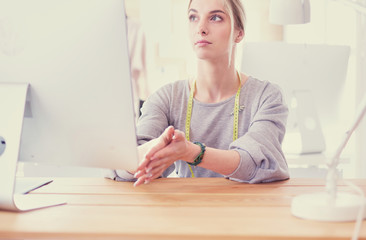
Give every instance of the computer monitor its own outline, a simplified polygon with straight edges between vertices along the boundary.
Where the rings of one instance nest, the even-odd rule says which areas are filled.
[[[52,0],[18,0],[14,1],[0,0],[0,141],[0,208],[6,208],[7,204],[12,206],[13,185],[16,168],[16,161],[28,161],[47,164],[70,165],[115,169],[135,170],[138,165],[138,157],[134,110],[128,51],[126,18],[123,0],[74,0],[70,1]],[[15,210],[19,207],[10,206]]]
[[[344,95],[344,89],[347,73],[350,50],[349,46],[318,44],[299,44],[280,42],[246,42],[243,46],[241,70],[247,74],[262,80],[266,80],[278,84],[283,91],[283,94],[290,110],[287,132],[285,137],[284,148],[288,153],[297,153],[301,154],[310,153],[319,153],[326,150],[325,142],[327,146],[336,145],[332,143],[334,136],[334,132],[338,132],[341,115],[341,102]],[[300,142],[289,138],[290,134],[292,136],[299,136],[302,138]]]

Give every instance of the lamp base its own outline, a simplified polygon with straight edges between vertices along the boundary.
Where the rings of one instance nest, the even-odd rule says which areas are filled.
[[[335,199],[330,199],[330,195],[325,192],[319,192],[321,193],[316,193],[300,195],[293,198],[291,208],[292,214],[297,217],[306,219],[322,221],[342,222],[347,221],[355,221],[357,218],[363,203],[363,218],[366,218],[366,199],[360,196],[352,194],[346,193],[342,193],[338,192]]]

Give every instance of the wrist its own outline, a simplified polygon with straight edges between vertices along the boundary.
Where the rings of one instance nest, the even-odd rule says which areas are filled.
[[[199,165],[202,161],[204,156],[204,154],[206,150],[206,145],[200,142],[194,142],[194,144],[200,147],[200,151],[198,155],[194,158],[193,162],[186,162],[190,165],[195,166]]]
[[[184,159],[182,159],[188,163],[193,163],[195,158],[200,154],[201,150],[200,146],[197,145],[192,142],[188,142],[189,144],[188,150],[186,155]]]

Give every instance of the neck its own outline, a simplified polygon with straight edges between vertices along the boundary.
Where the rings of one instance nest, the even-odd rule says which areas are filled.
[[[196,81],[195,99],[196,99],[202,102],[213,103],[222,101],[234,95],[238,89],[239,85],[239,81],[237,73],[233,64],[229,66],[224,64],[214,64],[202,61],[198,65],[198,69]]]

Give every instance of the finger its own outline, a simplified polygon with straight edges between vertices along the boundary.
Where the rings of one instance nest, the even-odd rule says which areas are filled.
[[[165,130],[161,136],[160,136],[165,143],[165,144],[169,144],[171,142],[173,135],[174,137],[174,132],[175,130],[173,126],[169,126],[169,127],[165,129]]]
[[[164,164],[167,165],[171,159],[171,157],[161,157],[163,158],[158,158],[152,161],[150,161],[150,162],[145,169],[145,170],[147,173],[151,172],[151,170],[160,166]]]
[[[134,174],[134,178],[139,178],[147,173],[146,172],[145,170],[140,170],[138,171]]]
[[[134,186],[138,186],[142,184],[146,184],[150,182],[151,180],[156,178],[160,176],[166,168],[167,164],[163,163],[167,161],[167,159],[162,159],[158,161],[157,160],[153,167],[149,165],[145,170],[140,170],[133,176],[136,178],[138,178],[134,185]],[[148,162],[151,164],[152,162],[153,161]],[[146,171],[147,168],[150,171]]]
[[[150,158],[147,158],[145,154],[145,156],[144,159],[141,161],[136,171],[139,172],[139,171],[143,171],[149,163],[150,162]]]
[[[146,175],[142,175],[144,176],[139,177],[134,184],[134,187],[136,187],[144,183],[145,183],[146,177]]]
[[[153,146],[146,154],[146,158],[150,159],[156,152],[160,150],[166,146],[171,142],[174,135],[174,127],[170,126],[169,127],[165,129],[165,130],[160,136],[157,140],[158,140],[156,145]]]
[[[165,169],[165,165],[162,165],[148,173],[145,174],[138,178],[136,182],[134,184],[135,187],[138,186],[142,184],[147,184],[151,182],[153,180],[161,175]]]
[[[175,158],[173,159],[177,160],[179,156],[177,154],[177,150],[178,150],[177,146],[170,145],[160,150],[153,155],[150,160],[151,160],[147,165],[148,168],[150,164],[157,164],[154,162],[158,161],[160,161],[163,159],[170,159],[168,160]]]
[[[137,171],[139,171],[144,170],[151,160],[151,157],[155,155],[154,154],[165,147],[172,141],[174,134],[175,129],[174,128],[173,126],[168,126],[170,127],[166,128],[162,135],[159,138],[152,140],[157,142],[154,146],[149,149],[145,155],[143,160],[140,163],[137,169]]]
[[[148,182],[150,182],[155,179],[161,176],[162,174],[166,169],[166,165],[164,164],[160,166],[151,170],[146,176],[147,183]]]

